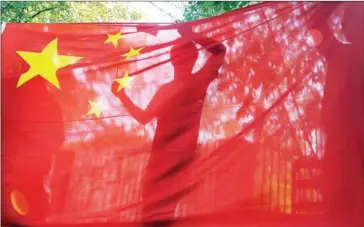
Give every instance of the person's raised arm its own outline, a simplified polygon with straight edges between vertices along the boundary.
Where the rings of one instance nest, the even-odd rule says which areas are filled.
[[[163,104],[164,100],[162,94],[161,96],[159,91],[158,91],[149,104],[145,110],[142,109],[135,105],[129,98],[126,94],[124,89],[118,92],[117,90],[119,85],[115,82],[112,85],[112,91],[115,96],[123,103],[123,105],[134,119],[136,119],[139,123],[144,125],[145,124],[152,120],[154,117],[158,116],[159,109],[160,110],[163,106]]]
[[[201,70],[207,70],[211,72],[211,76],[217,76],[217,72],[220,68],[224,62],[225,55],[226,51],[226,47],[221,43],[210,38],[204,37],[203,37],[196,40],[194,41],[199,44],[210,53],[213,55],[211,56],[210,56]],[[215,78],[210,78],[213,79]]]
[[[211,55],[207,60],[205,64],[202,68],[201,71],[203,75],[207,77],[208,78],[203,78],[210,81],[214,79],[215,79],[218,74],[218,71],[224,62],[225,52],[226,54],[226,48],[222,43],[207,37],[199,36],[198,34],[194,33],[191,26],[189,25],[183,25],[185,26],[179,25],[181,26],[177,28],[181,36],[188,39],[190,37],[194,37],[193,40],[194,42],[199,44],[200,45],[210,53],[211,53]]]

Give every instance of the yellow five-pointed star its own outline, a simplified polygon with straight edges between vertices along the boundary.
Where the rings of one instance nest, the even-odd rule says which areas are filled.
[[[129,77],[129,73],[127,71],[122,78],[118,78],[113,81],[116,81],[119,85],[117,91],[118,92],[124,88],[125,87],[129,89],[131,89],[131,85],[130,83],[133,78],[134,77]]]
[[[103,43],[107,44],[105,43],[110,43],[110,42],[115,46],[113,47],[117,47],[118,41],[120,39],[123,37],[120,31],[119,33],[115,34],[107,34],[108,37],[107,40]]]
[[[130,48],[129,52],[122,55],[120,56],[126,57],[126,60],[130,59],[131,57],[138,56],[140,54],[140,50],[141,51],[145,48],[133,49],[135,48]]]
[[[18,51],[17,52],[30,66],[29,70],[21,75],[16,86],[19,87],[31,79],[39,75],[56,87],[60,89],[59,81],[56,75],[56,71],[60,68],[67,66],[78,61],[81,57],[68,56],[62,55],[58,55],[57,48],[57,38],[53,40],[39,53],[34,52]]]
[[[89,101],[89,103],[91,107],[91,108],[87,114],[88,115],[95,114],[97,118],[99,118],[101,113],[101,108],[99,103],[97,102]]]

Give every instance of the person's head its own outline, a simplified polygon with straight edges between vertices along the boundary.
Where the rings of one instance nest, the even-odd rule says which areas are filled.
[[[173,66],[175,69],[175,78],[180,77],[184,75],[188,75],[191,73],[196,62],[198,57],[198,51],[196,46],[193,42],[189,42],[181,46],[176,45],[172,47],[171,52],[171,62]]]

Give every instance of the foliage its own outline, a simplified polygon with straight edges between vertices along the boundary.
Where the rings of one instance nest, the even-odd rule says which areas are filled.
[[[229,11],[256,3],[257,2],[249,1],[191,1],[185,6],[184,11],[184,16],[185,20],[194,20],[213,16]]]
[[[119,22],[127,20],[134,21],[143,17],[140,11],[130,11],[128,8],[126,3],[122,2],[63,2],[59,1],[49,2],[40,2],[36,1],[22,2],[5,2],[1,1],[1,9],[2,13],[1,20],[5,22],[36,22],[40,23],[69,22]]]

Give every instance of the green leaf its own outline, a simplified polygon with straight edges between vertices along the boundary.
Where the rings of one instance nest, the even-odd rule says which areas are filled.
[[[43,23],[66,22],[121,22],[127,20],[138,20],[143,17],[142,13],[139,11],[128,10],[127,4],[123,2],[69,2],[59,1],[49,2],[32,1],[28,2],[0,2],[2,11],[1,20],[5,22],[34,22]]]
[[[189,21],[190,20],[195,20],[197,19],[209,17],[217,15],[239,8],[244,7],[253,3],[257,3],[258,2],[242,1],[218,1],[210,2],[212,1],[206,2],[198,1],[191,1],[185,6],[183,14],[185,20]]]

